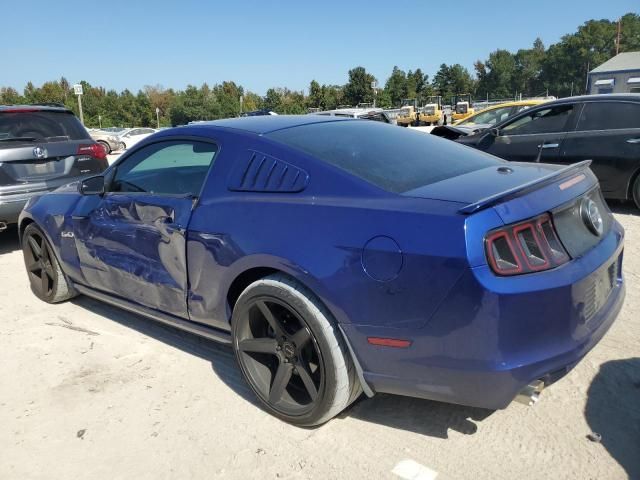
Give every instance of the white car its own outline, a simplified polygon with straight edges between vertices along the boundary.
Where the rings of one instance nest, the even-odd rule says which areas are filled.
[[[157,132],[157,129],[147,128],[133,128],[126,131],[115,137],[116,141],[120,148],[120,150],[124,150],[130,148],[138,142],[142,140],[152,134]]]
[[[315,115],[333,116],[354,118],[365,119],[383,122],[384,123],[392,123],[382,108],[341,108],[339,109],[315,112],[311,112],[310,114]]]

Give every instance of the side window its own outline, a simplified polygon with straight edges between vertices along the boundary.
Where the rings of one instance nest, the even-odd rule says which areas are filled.
[[[533,111],[522,117],[503,127],[503,131],[510,135],[552,133],[564,131],[567,121],[573,110],[574,105],[561,105],[554,107],[546,108],[539,110]]]
[[[158,194],[198,196],[210,167],[214,160],[218,150],[217,145],[205,142],[174,140],[150,145],[134,153],[118,166],[111,187],[111,192],[142,192]]]
[[[576,128],[579,131],[622,129],[635,128],[640,128],[640,104],[619,102],[591,102],[585,104]]]

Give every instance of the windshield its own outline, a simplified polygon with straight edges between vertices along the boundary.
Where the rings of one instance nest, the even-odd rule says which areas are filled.
[[[507,106],[481,112],[468,118],[460,123],[460,125],[485,124],[494,125],[503,121],[513,114],[517,110],[512,106]]]
[[[0,111],[0,149],[18,143],[49,142],[90,139],[89,134],[71,112],[57,111]]]
[[[433,183],[493,165],[498,165],[503,162],[496,158],[453,142],[422,133],[375,122],[353,121],[338,121],[305,125],[276,131],[265,136],[307,153],[322,161],[344,170],[389,192],[402,193]]]

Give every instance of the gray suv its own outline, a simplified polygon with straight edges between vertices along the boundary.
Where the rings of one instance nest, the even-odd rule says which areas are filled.
[[[39,105],[0,106],[0,232],[6,230],[9,225],[16,223],[23,206],[33,196],[45,193],[81,177],[100,173],[106,169],[108,165],[105,152],[102,146],[93,141],[85,128],[71,111],[61,106]]]

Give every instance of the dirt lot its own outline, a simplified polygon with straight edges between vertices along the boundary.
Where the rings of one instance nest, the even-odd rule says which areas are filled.
[[[605,338],[567,377],[544,392],[541,402],[532,409],[515,403],[508,410],[493,412],[426,401],[382,395],[360,403],[319,429],[299,429],[280,422],[261,410],[240,376],[230,349],[82,297],[55,307],[40,302],[30,293],[14,231],[0,235],[0,479],[41,479],[286,478],[405,478],[437,479],[530,479],[552,478],[599,479],[640,478],[640,218],[630,206],[615,206],[616,215],[626,228],[625,272],[628,298],[619,319]],[[594,430],[603,436],[601,444],[589,441],[585,436]]]

